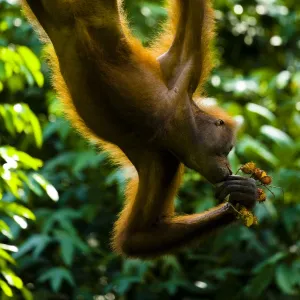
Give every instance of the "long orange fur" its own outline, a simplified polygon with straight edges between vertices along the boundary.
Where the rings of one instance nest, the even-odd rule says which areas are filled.
[[[175,235],[176,228],[182,228],[182,224],[191,224],[191,228],[198,226],[201,234],[202,223],[209,218],[219,227],[232,221],[227,215],[224,207],[208,212],[209,216],[175,217],[173,201],[181,182],[183,170],[183,164],[175,157],[166,151],[158,149],[156,144],[139,148],[139,141],[136,137],[132,139],[137,146],[137,151],[132,144],[128,155],[121,150],[119,146],[97,134],[97,129],[87,125],[86,114],[94,109],[85,107],[96,105],[94,100],[88,96],[85,99],[86,103],[74,104],[74,90],[84,94],[72,81],[75,75],[69,75],[62,57],[63,49],[58,45],[63,44],[64,30],[68,35],[68,30],[78,35],[77,39],[85,41],[81,48],[84,55],[91,55],[95,60],[95,66],[99,67],[109,84],[109,88],[114,90],[121,95],[129,95],[133,106],[138,106],[140,111],[146,114],[151,114],[157,111],[160,115],[163,110],[163,104],[147,103],[149,95],[160,95],[158,87],[163,86],[165,80],[157,57],[167,52],[171,46],[175,34],[178,29],[180,16],[185,4],[180,0],[167,0],[167,8],[170,16],[164,30],[152,44],[150,48],[143,47],[139,40],[133,36],[129,28],[126,16],[122,7],[122,1],[100,1],[89,0],[90,4],[80,0],[67,0],[63,1],[55,0],[43,11],[45,1],[40,1],[41,4],[33,4],[36,0],[21,0],[23,10],[43,41],[47,44],[46,49],[49,64],[53,74],[53,85],[63,103],[65,113],[67,117],[78,131],[89,140],[95,142],[102,149],[109,152],[112,159],[115,163],[129,171],[125,206],[115,226],[112,244],[115,251],[132,256],[149,257],[165,253],[189,243],[183,237],[177,242]],[[214,23],[213,12],[209,0],[200,2],[199,8],[204,9],[202,25],[192,30],[201,32],[201,73],[199,77],[198,87],[193,94],[194,100],[204,95],[203,87],[213,65],[213,56],[212,43],[214,35]],[[166,240],[166,246],[161,249],[157,247],[151,250],[133,250],[136,242],[140,249],[147,238],[147,232],[151,226],[156,226],[162,220],[170,238],[161,236],[162,241]],[[202,107],[200,103],[200,115],[211,120],[222,118],[227,124],[224,142],[220,143],[221,147],[228,147],[232,140],[234,123],[222,110]],[[116,41],[103,36],[103,44],[99,45],[97,32],[93,28],[109,29],[112,35],[117,36],[123,31],[123,35],[117,42],[121,49],[116,56],[111,58],[105,48],[112,47]],[[163,116],[161,124],[158,116],[157,134],[154,127],[153,138],[163,133],[170,120]],[[145,70],[144,86],[139,86],[139,82],[133,82],[130,77],[139,78],[135,70],[140,70],[137,66],[141,66],[141,75]],[[136,232],[145,232],[145,236],[137,237],[135,242],[128,246],[127,241]],[[47,20],[41,19],[45,15],[58,22],[58,30],[54,27],[48,26]],[[73,70],[84,70],[77,60],[71,60]],[[90,114],[90,124],[96,123],[99,116]],[[128,104],[120,98],[118,104],[122,109]],[[110,63],[109,59],[115,59],[118,64]],[[229,164],[224,160],[220,161],[220,165]],[[91,95],[98,98],[101,102],[101,95]],[[169,119],[176,112],[173,108]],[[122,110],[117,117],[122,118]],[[161,88],[162,94],[167,89]],[[154,200],[162,195],[161,200]],[[59,10],[53,11],[56,5]],[[189,240],[197,239],[196,235]],[[62,73],[68,74],[66,79]],[[144,195],[147,200],[141,200]],[[156,235],[160,234],[153,229]],[[45,29],[41,26],[43,21]],[[154,110],[153,105],[158,105]],[[69,22],[73,23],[68,27]]]

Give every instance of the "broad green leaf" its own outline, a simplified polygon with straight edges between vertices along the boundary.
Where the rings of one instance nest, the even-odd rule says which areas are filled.
[[[279,263],[277,262],[285,258],[288,254],[284,252],[278,252],[260,263],[255,267],[253,271],[254,273],[258,273],[262,271],[261,270],[267,266],[272,265]]]
[[[37,84],[40,88],[43,87],[44,83],[44,76],[42,72],[38,71],[34,71],[32,74]]]
[[[277,87],[280,89],[282,89],[286,87],[291,78],[291,73],[292,72],[285,70],[281,72],[277,75],[276,81]]]
[[[271,283],[273,279],[275,268],[273,265],[267,265],[259,271],[256,276],[253,277],[246,286],[244,290],[246,294],[248,299],[257,299],[268,287]]]
[[[279,159],[274,155],[260,142],[256,140],[249,136],[244,136],[238,143],[237,150],[242,153],[250,160],[253,160],[260,159],[264,161],[273,166],[277,166],[279,163]]]
[[[285,263],[281,263],[276,269],[275,278],[278,286],[285,294],[292,295],[296,295],[297,293],[297,289],[294,288],[293,283],[293,274],[291,271],[291,267],[286,265]]]
[[[272,140],[279,145],[286,147],[293,147],[294,145],[293,140],[284,132],[279,129],[272,126],[266,125],[265,125],[261,127],[260,132],[264,135]]]
[[[8,88],[10,91],[10,93],[15,94],[19,92],[21,92],[25,89],[25,85],[24,78],[22,74],[15,74],[15,75],[11,77],[7,80],[7,84]]]
[[[271,122],[274,122],[276,119],[275,115],[269,110],[265,107],[261,106],[257,104],[252,103],[248,103],[246,106],[246,108],[248,112],[256,114],[266,119]]]
[[[39,59],[36,56],[28,47],[23,46],[19,46],[17,49],[17,51],[23,59],[26,65],[31,72],[33,72],[37,70],[40,70],[41,66]]]

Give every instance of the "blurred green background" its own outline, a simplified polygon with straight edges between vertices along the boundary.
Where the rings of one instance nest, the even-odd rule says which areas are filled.
[[[198,247],[153,261],[125,260],[112,253],[109,246],[110,231],[123,202],[124,177],[121,170],[116,169],[107,161],[105,153],[100,153],[75,133],[63,116],[60,104],[51,88],[49,72],[42,55],[42,49],[35,33],[23,17],[15,0],[0,0],[0,289],[1,299],[47,299],[104,300],[125,299],[136,300],[169,299],[277,299],[291,300],[300,299],[300,134],[300,5],[298,0],[215,0],[218,35],[216,43],[218,62],[207,85],[210,102],[217,102],[237,118],[241,126],[237,146],[230,156],[235,171],[241,163],[253,160],[274,177],[274,185],[284,188],[284,197],[279,189],[273,189],[276,198],[269,194],[267,203],[257,206],[255,212],[259,219],[259,227],[247,228],[238,224],[225,229]],[[166,17],[161,1],[128,1],[126,6],[134,33],[147,45]],[[197,173],[187,170],[176,204],[178,212],[199,212],[215,205],[212,187]]]

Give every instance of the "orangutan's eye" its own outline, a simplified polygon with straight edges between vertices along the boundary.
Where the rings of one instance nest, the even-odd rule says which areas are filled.
[[[217,126],[221,126],[225,124],[226,123],[222,120],[220,119],[216,121],[215,124]]]

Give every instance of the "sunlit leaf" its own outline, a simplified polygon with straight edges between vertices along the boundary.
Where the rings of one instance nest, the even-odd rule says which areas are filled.
[[[8,108],[10,107],[6,105],[0,105],[0,115],[2,116],[2,120],[4,121],[5,126],[9,133],[13,136],[15,136],[16,132],[13,121],[13,117],[10,110]]]
[[[0,220],[0,231],[2,234],[10,239],[12,239],[12,235],[9,227],[3,220]]]
[[[15,203],[8,203],[0,202],[0,210],[4,211],[5,212],[9,215],[11,216],[16,215],[23,217],[27,219],[35,220],[35,216],[32,211],[25,207],[19,204]]]
[[[285,70],[285,71],[280,72],[277,76],[276,80],[277,86],[280,90],[281,89],[285,88],[289,81],[291,77],[291,73],[289,71]]]
[[[18,248],[16,246],[12,245],[11,245],[0,243],[0,249],[1,249],[13,252],[17,252],[18,250]]]
[[[28,225],[27,221],[23,218],[19,216],[15,215],[14,214],[13,219],[22,229],[26,229],[28,226]]]
[[[32,177],[41,185],[46,192],[49,197],[55,202],[59,200],[59,195],[57,191],[53,185],[51,184],[40,174],[35,173]]]
[[[27,184],[31,191],[32,190],[36,195],[41,196],[44,194],[43,189],[41,187],[36,181],[33,177],[34,174],[31,174],[26,181]]]
[[[34,158],[32,157],[28,154],[24,152],[16,150],[15,148],[8,146],[4,146],[6,147],[0,147],[0,157],[2,157],[6,162],[10,159],[12,159],[22,164],[23,167],[32,169],[36,170],[42,166],[43,162],[39,159]]]
[[[40,88],[43,87],[44,83],[44,77],[43,73],[39,71],[35,71],[34,73],[33,71],[33,75],[35,80],[37,84]]]
[[[12,290],[7,283],[0,279],[0,287],[6,296],[11,297],[13,296],[13,292]]]
[[[247,112],[248,110],[251,114],[252,113],[256,114],[266,119],[271,122],[274,122],[276,119],[275,115],[269,110],[265,107],[252,103],[248,103],[246,106]]]
[[[10,254],[9,254],[5,251],[1,249],[0,250],[0,257],[13,264],[17,263],[15,261]]]
[[[18,52],[23,59],[26,65],[32,72],[40,69],[41,65],[39,60],[33,52],[27,47],[23,46],[19,46],[17,49]]]
[[[282,146],[289,147],[293,147],[293,141],[286,133],[279,129],[272,126],[266,125],[265,125],[261,127],[260,132],[272,140],[276,143]]]
[[[32,129],[36,144],[39,147],[41,147],[43,139],[42,138],[42,132],[41,127],[39,121],[34,113],[30,110],[28,106],[25,106],[25,110],[28,116],[29,116],[29,120],[32,127]]]
[[[19,289],[22,289],[23,287],[23,281],[17,276],[15,274],[12,270],[8,269],[2,269],[1,272],[4,278],[5,278],[9,285],[14,286]]]

